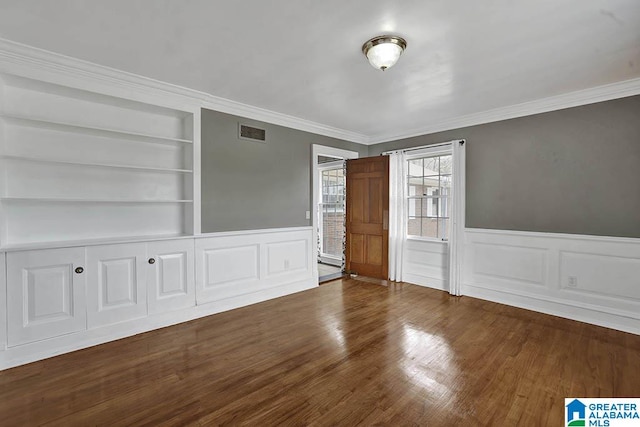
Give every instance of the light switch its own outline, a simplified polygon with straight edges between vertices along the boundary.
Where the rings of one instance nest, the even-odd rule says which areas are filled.
[[[306,210],[308,211],[305,211],[305,217],[307,220],[310,219],[310,211]]]

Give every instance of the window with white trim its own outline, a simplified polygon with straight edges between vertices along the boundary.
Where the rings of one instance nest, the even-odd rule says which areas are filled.
[[[448,240],[450,224],[449,212],[452,168],[452,154],[441,154],[409,159],[407,163],[407,178],[408,186],[407,197],[408,201],[407,218],[407,236],[431,238],[441,240]]]

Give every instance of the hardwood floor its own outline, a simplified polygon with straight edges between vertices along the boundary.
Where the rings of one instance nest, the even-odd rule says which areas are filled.
[[[412,285],[344,279],[312,290],[0,372],[0,423],[4,426],[49,425],[317,425],[424,425],[437,426],[472,425],[559,425],[563,422],[564,398],[582,396],[640,397],[640,336],[620,332],[470,298],[457,298],[438,291]]]

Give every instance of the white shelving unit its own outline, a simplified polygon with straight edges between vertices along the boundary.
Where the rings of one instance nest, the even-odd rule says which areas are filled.
[[[200,196],[194,190],[198,177],[194,172],[194,143],[195,113],[107,95],[9,74],[0,75],[0,248],[40,246],[49,242],[53,245],[65,242],[104,241],[135,236],[145,239],[166,236],[187,236],[200,233],[195,207]]]

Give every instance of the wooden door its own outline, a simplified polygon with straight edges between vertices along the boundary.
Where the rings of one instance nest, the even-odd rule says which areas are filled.
[[[388,279],[388,220],[389,198],[389,163],[388,156],[375,157],[347,160],[346,193],[346,271],[364,276],[384,279]]]

